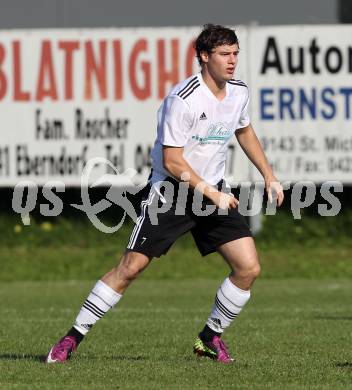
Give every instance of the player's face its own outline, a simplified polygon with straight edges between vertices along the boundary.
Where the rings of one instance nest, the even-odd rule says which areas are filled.
[[[237,65],[238,60],[239,48],[238,43],[233,45],[224,45],[216,47],[210,54],[204,53],[203,52],[202,59],[206,65],[211,76],[217,81],[227,81],[233,78],[235,69]]]

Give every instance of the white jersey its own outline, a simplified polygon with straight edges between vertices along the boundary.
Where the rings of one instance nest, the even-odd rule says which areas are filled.
[[[210,184],[216,184],[223,178],[225,171],[225,164],[228,145],[236,129],[248,126],[250,122],[248,112],[249,93],[247,86],[240,80],[231,80],[226,83],[226,96],[223,100],[219,101],[207,86],[203,80],[201,72],[176,85],[164,100],[158,111],[158,118],[157,137],[151,154],[153,171],[151,179],[152,183],[163,180],[168,176],[173,176],[163,167],[163,146],[184,147],[183,157],[197,174],[204,180]]]

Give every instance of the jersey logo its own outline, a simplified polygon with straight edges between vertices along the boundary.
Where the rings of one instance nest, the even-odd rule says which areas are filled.
[[[207,120],[207,117],[205,113],[204,112],[200,115],[199,120]]]
[[[234,133],[233,129],[231,129],[230,124],[223,122],[219,122],[210,125],[207,130],[207,134],[201,136],[197,134],[192,136],[192,139],[202,145],[208,144],[219,145],[225,145],[233,135]]]
[[[140,245],[143,245],[147,238],[146,237],[142,237],[142,241]]]

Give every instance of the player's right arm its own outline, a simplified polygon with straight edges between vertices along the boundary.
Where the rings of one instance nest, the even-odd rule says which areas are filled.
[[[189,133],[193,119],[188,106],[183,100],[177,96],[171,96],[166,99],[160,126],[161,126],[163,150],[163,160],[164,168],[173,176],[180,181],[184,181],[188,182],[191,188],[199,191],[213,202],[217,207],[224,208],[235,208],[239,202],[232,196],[219,191],[213,186],[206,182],[197,174],[183,157],[184,147],[188,141]]]
[[[235,208],[239,201],[233,196],[219,191],[213,186],[206,182],[199,176],[196,173],[183,157],[183,147],[172,147],[164,145],[163,149],[164,167],[168,171],[176,178],[180,181],[188,182],[190,187],[199,191],[213,202],[216,206],[224,209],[231,208]]]

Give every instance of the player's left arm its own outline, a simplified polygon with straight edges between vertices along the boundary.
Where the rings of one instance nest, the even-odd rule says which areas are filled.
[[[261,145],[250,123],[248,126],[241,128],[237,129],[235,133],[237,139],[241,147],[247,156],[250,160],[256,167],[262,175],[264,179],[265,183],[265,187],[268,194],[269,201],[273,201],[273,195],[275,195],[277,203],[279,206],[282,204],[284,197],[283,189],[280,183],[275,176],[271,167],[265,155]]]

